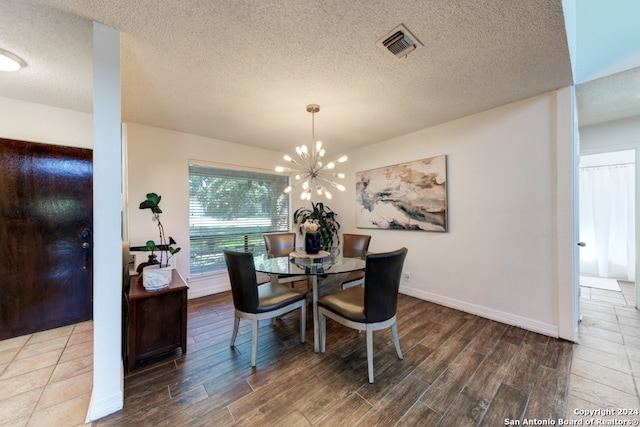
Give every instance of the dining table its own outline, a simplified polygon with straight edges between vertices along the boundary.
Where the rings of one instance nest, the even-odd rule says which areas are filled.
[[[319,324],[317,303],[319,295],[325,281],[330,282],[332,277],[338,275],[346,275],[351,272],[365,269],[365,260],[361,258],[343,257],[339,248],[333,248],[328,251],[321,251],[316,254],[308,254],[302,249],[296,249],[287,256],[275,257],[270,257],[265,253],[254,253],[254,262],[256,271],[273,275],[311,276],[311,286],[313,321],[314,351],[319,352]],[[319,280],[320,276],[329,280]]]

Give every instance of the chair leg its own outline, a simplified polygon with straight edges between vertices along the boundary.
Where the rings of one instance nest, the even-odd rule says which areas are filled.
[[[402,361],[403,357],[401,350],[399,341],[397,327],[397,323],[393,323],[393,325],[391,326],[394,342],[398,356],[398,357]]]
[[[321,353],[325,353],[326,347],[326,317],[323,313],[319,313],[320,333],[320,349]]]
[[[234,348],[234,345],[237,335],[239,327],[240,318],[236,316],[234,316],[234,324],[233,333],[232,335],[230,347]]]
[[[255,319],[252,319],[252,349],[251,366],[254,367],[256,366],[257,344],[258,346],[258,322],[257,318],[253,318]]]
[[[369,383],[374,383],[373,355],[373,330],[371,325],[366,325],[366,337],[367,357],[368,369]]]
[[[302,303],[300,309],[300,314],[301,322],[300,320],[301,336],[301,342],[304,343],[306,339],[306,301],[302,301]]]

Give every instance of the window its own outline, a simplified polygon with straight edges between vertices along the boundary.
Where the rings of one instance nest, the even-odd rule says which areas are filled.
[[[288,176],[239,170],[234,170],[191,164],[189,170],[190,197],[189,202],[190,247],[190,274],[199,274],[226,269],[223,253],[224,249],[240,251],[265,251],[263,234],[273,232],[287,232],[289,228],[290,213],[289,196],[283,192],[289,181]]]

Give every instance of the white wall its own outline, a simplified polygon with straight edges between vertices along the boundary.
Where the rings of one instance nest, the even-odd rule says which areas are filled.
[[[213,162],[222,167],[248,167],[274,172],[275,165],[282,162],[282,153],[250,147],[238,144],[132,123],[127,123],[128,153],[129,238],[132,246],[144,245],[147,240],[158,238],[157,224],[152,222],[149,210],[139,210],[139,203],[144,200],[147,193],[154,192],[162,196],[161,207],[163,211],[161,218],[166,234],[176,240],[181,250],[176,256],[176,268],[189,283],[189,299],[230,289],[226,274],[215,276],[191,277],[189,270],[189,206],[188,165],[191,160]]]
[[[635,163],[635,150],[624,150],[622,151],[618,151],[587,155],[582,155],[580,158],[580,167],[594,167],[612,165],[616,165],[628,163]]]
[[[22,101],[4,97],[0,97],[0,137],[10,139],[53,144],[81,148],[93,148],[93,118],[91,114]]]
[[[558,281],[556,271],[557,244],[556,221],[556,129],[557,125],[556,92],[547,94],[406,135],[348,153],[346,191],[327,204],[338,212],[342,231],[372,234],[370,250],[374,252],[391,250],[406,246],[409,250],[404,269],[412,274],[411,282],[402,281],[401,292],[411,295],[554,336],[558,335]],[[355,219],[355,172],[440,155],[448,155],[448,188],[449,232],[445,233],[367,229],[357,229]],[[326,141],[327,150],[331,148],[331,141]]]
[[[636,116],[630,118],[602,123],[594,125],[580,127],[580,153],[584,155],[612,151],[617,151],[623,149],[634,148],[640,144],[640,116]]]

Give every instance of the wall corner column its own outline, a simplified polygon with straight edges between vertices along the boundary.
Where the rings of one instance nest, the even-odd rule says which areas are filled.
[[[123,408],[124,392],[124,377],[121,347],[121,291],[122,287],[121,194],[122,161],[121,154],[121,91],[120,68],[120,35],[119,31],[94,21],[93,26],[93,103],[94,147],[93,158],[94,262],[93,293],[94,341],[93,390],[86,421],[92,421]]]
[[[556,174],[557,178],[556,187],[556,255],[557,317],[559,337],[570,341],[576,342],[578,338],[578,325],[579,307],[577,278],[578,274],[578,215],[577,196],[578,145],[577,126],[575,122],[575,87],[569,86],[558,90],[556,101]]]

